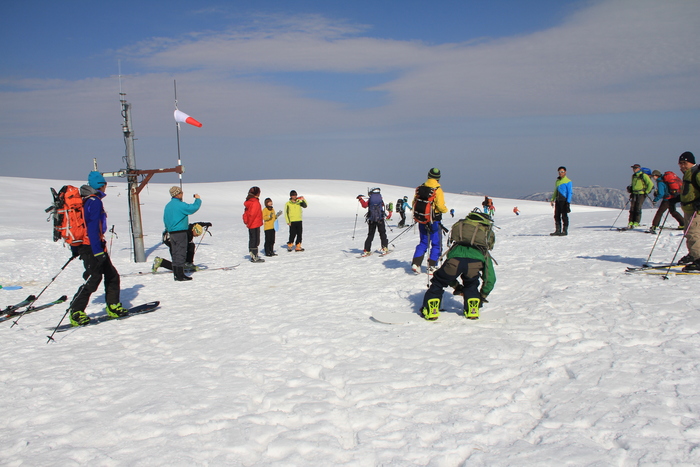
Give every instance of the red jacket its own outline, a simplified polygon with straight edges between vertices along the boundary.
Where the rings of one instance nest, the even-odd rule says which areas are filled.
[[[262,210],[259,199],[256,197],[252,196],[244,202],[245,210],[242,216],[243,221],[249,229],[253,229],[261,227],[263,224],[262,214]]]

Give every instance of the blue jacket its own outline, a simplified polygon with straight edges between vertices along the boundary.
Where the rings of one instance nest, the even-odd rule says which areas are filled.
[[[197,198],[192,204],[188,204],[178,198],[172,198],[165,208],[163,219],[166,231],[171,232],[184,231],[188,230],[189,221],[188,216],[197,212],[201,205],[201,199]]]
[[[551,199],[552,202],[556,202],[558,198],[559,199],[566,199],[567,203],[571,203],[572,199],[573,190],[571,181],[567,176],[562,177],[564,178],[558,177],[555,185],[555,189]]]
[[[97,255],[105,252],[104,234],[107,229],[107,218],[103,206],[102,198],[106,196],[104,192],[96,190],[88,185],[82,185],[80,191],[80,193],[83,198],[83,204],[84,218],[88,237],[93,254]]]
[[[653,202],[657,202],[662,199],[668,194],[669,194],[669,191],[665,182],[664,182],[659,178],[657,181],[657,186],[656,195],[653,200]]]

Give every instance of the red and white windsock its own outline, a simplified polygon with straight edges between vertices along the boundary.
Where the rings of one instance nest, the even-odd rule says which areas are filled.
[[[197,127],[202,127],[202,124],[198,121],[187,114],[179,110],[175,110],[174,113],[174,117],[176,121],[176,122],[187,123]]]

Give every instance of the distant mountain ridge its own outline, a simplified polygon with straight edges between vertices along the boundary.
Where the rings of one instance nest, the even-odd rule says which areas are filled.
[[[617,189],[598,186],[580,187],[574,186],[574,193],[572,199],[572,204],[623,209],[628,204],[629,198],[629,194],[625,191]],[[536,193],[522,197],[520,199],[536,201],[549,201],[552,196],[552,191],[547,192]],[[652,208],[651,203],[648,198],[644,206],[646,208]]]

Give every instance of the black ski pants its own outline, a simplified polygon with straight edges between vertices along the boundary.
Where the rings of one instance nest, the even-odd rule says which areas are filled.
[[[381,247],[384,248],[388,246],[388,239],[387,239],[385,222],[383,220],[375,222],[369,221],[368,224],[368,235],[365,242],[364,247],[364,251],[371,251],[371,246],[376,232],[378,229],[379,233],[381,242]]]
[[[557,231],[561,231],[563,225],[563,230],[567,230],[569,225],[568,213],[570,212],[570,204],[564,199],[562,200],[556,200],[555,205],[554,217],[555,219],[555,226]]]
[[[248,228],[249,234],[249,250],[257,254],[258,249],[260,242],[260,227],[255,228]]]
[[[273,227],[273,229],[266,229],[264,232],[265,237],[264,248],[264,254],[271,257],[274,252],[274,245],[276,236],[276,232]]]
[[[302,237],[303,229],[302,221],[295,221],[290,223],[289,228],[289,239],[288,243],[292,244],[301,245],[302,241]]]
[[[83,263],[85,269],[83,276],[85,283],[79,288],[72,301],[70,307],[72,311],[85,311],[91,296],[97,289],[104,278],[105,300],[108,305],[120,303],[120,277],[111,260],[106,252],[99,256],[103,258],[95,257],[89,244],[78,247],[78,254]]]
[[[629,218],[628,223],[641,223],[642,213],[642,207],[646,198],[646,194],[641,193],[639,194],[632,194],[630,197],[630,205]]]

